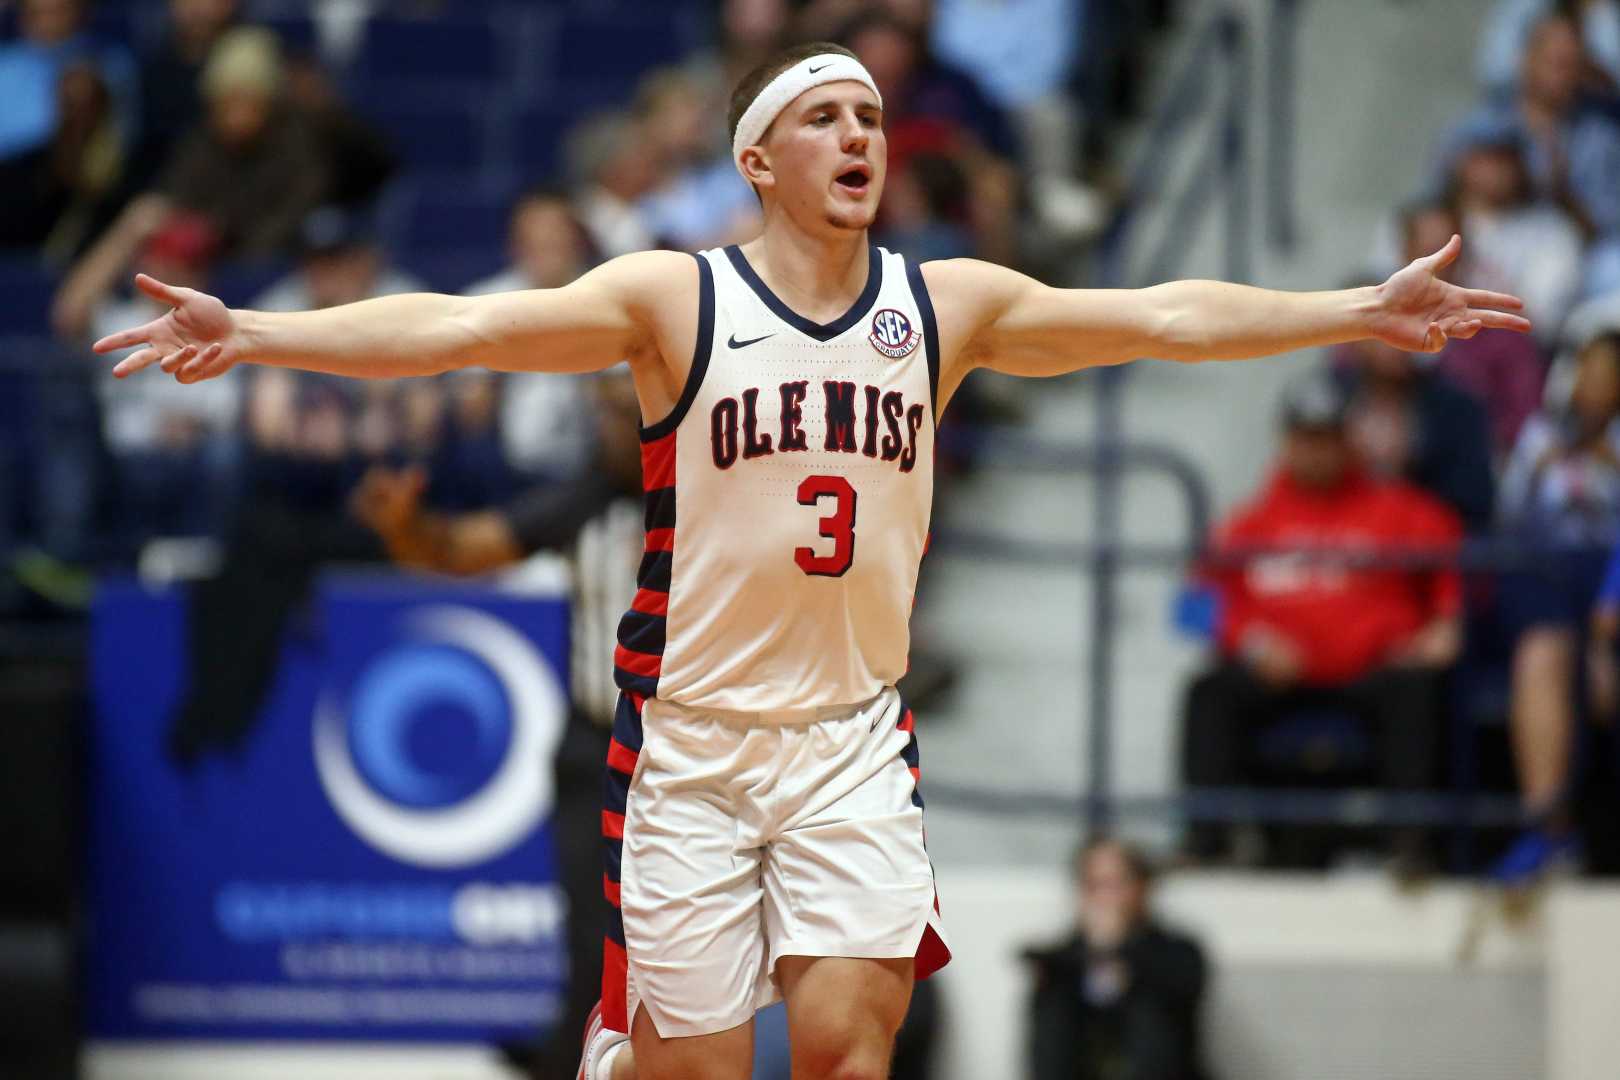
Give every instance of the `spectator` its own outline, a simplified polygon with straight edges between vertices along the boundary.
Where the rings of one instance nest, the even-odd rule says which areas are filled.
[[[241,28],[226,33],[212,53],[202,74],[202,94],[207,103],[207,120],[184,140],[153,191],[137,196],[71,273],[60,294],[52,317],[61,331],[83,316],[90,284],[118,274],[172,208],[186,209],[207,216],[222,238],[221,258],[266,257],[283,251],[293,242],[301,218],[316,205],[327,186],[326,170],[311,134],[281,102],[282,66],[274,35],[263,29]]]
[[[1525,50],[1516,95],[1507,103],[1481,106],[1467,124],[1494,121],[1512,124],[1523,134],[1527,151],[1526,159],[1537,196],[1568,209],[1588,235],[1603,239],[1620,235],[1620,187],[1613,179],[1620,174],[1620,123],[1581,94],[1581,85],[1586,62],[1578,25],[1567,15],[1555,12],[1536,23]]]
[[[166,33],[158,47],[140,58],[141,119],[139,144],[135,157],[132,180],[143,188],[151,183],[184,136],[199,124],[205,114],[199,87],[204,69],[214,47],[236,21],[238,5],[236,0],[169,0]]]
[[[164,536],[217,535],[229,515],[239,475],[240,443],[236,433],[240,398],[240,381],[229,378],[186,388],[171,379],[115,381],[111,364],[96,358],[104,438],[113,468],[114,497],[119,508],[116,531],[126,554],[133,554],[148,540]],[[209,264],[218,248],[218,237],[205,219],[176,212],[153,234],[138,264],[141,271],[175,286],[206,289]],[[160,317],[168,309],[140,292],[128,299],[105,299],[96,305],[90,324],[91,336],[98,337]]]
[[[287,65],[287,98],[290,109],[308,129],[326,171],[326,203],[360,212],[375,202],[398,167],[398,159],[387,139],[355,114],[342,99],[325,69],[313,55],[292,56]]]
[[[1338,376],[1349,402],[1347,431],[1362,468],[1379,478],[1402,479],[1430,493],[1455,510],[1471,533],[1487,530],[1494,516],[1494,498],[1489,426],[1482,406],[1435,371],[1430,356],[1407,353],[1374,340],[1341,347],[1336,351]]]
[[[465,402],[473,395],[492,394],[499,399],[499,439],[502,463],[530,483],[568,479],[583,469],[592,440],[592,410],[587,407],[586,377],[530,373],[496,374],[480,369],[470,369],[456,374],[457,395]],[[476,295],[524,289],[557,288],[570,282],[588,269],[592,261],[585,233],[563,193],[539,186],[523,193],[514,204],[509,227],[508,248],[511,266],[466,288],[467,295]]]
[[[655,160],[643,151],[641,126],[628,115],[610,113],[591,116],[574,126],[568,137],[566,155],[574,189],[574,208],[596,252],[604,259],[653,247],[656,241],[639,201],[662,183]]]
[[[1182,773],[1189,787],[1243,785],[1261,778],[1257,737],[1275,722],[1300,709],[1348,711],[1374,736],[1376,776],[1390,790],[1421,790],[1436,780],[1441,678],[1460,652],[1462,591],[1458,572],[1421,567],[1371,566],[1330,557],[1450,553],[1462,535],[1457,516],[1419,489],[1395,479],[1381,482],[1359,466],[1347,428],[1348,403],[1337,383],[1315,378],[1290,389],[1283,411],[1285,434],[1279,467],[1261,495],[1221,527],[1204,578],[1217,597],[1219,664],[1192,684],[1187,698]],[[1189,833],[1190,853],[1207,858],[1227,855],[1228,839],[1222,828],[1200,824]],[[1405,832],[1395,838],[1397,853],[1409,864],[1421,854],[1419,836]],[[1287,549],[1231,561],[1244,548]]]
[[[967,205],[977,256],[999,262],[1015,263],[1017,194],[1016,174],[1008,160],[1013,148],[1002,116],[983,96],[969,78],[930,59],[920,27],[894,15],[876,9],[857,18],[842,39],[861,58],[883,95],[885,132],[888,146],[888,174],[891,184],[906,171],[913,156],[929,152],[955,160],[967,178],[970,194]]]
[[[958,164],[951,158],[925,152],[913,158],[908,169],[892,178],[886,186],[882,228],[877,241],[892,250],[902,251],[915,262],[970,256],[973,250],[973,240],[966,223],[967,180]]]
[[[1454,204],[1469,242],[1470,279],[1519,295],[1525,302],[1525,313],[1532,321],[1537,342],[1552,343],[1581,288],[1583,237],[1575,224],[1560,206],[1535,199],[1525,157],[1527,146],[1521,129],[1497,116],[1476,116],[1454,134],[1446,184],[1447,200]]]
[[[1583,83],[1592,93],[1612,93],[1620,83],[1620,3],[1615,0],[1497,0],[1482,33],[1475,69],[1481,84],[1493,97],[1511,94],[1518,82],[1526,44],[1540,21],[1561,8],[1569,11],[1578,19],[1581,36],[1590,62]]]
[[[136,123],[133,106],[135,73],[133,61],[121,47],[93,43],[83,31],[85,0],[21,0],[18,39],[0,44],[0,100],[6,104],[0,111],[0,162],[38,149],[50,141],[59,124],[59,88],[64,68],[72,63],[88,62],[100,72],[109,89],[121,140],[129,138]]]
[[[1031,191],[1031,205],[1046,231],[1071,236],[1088,234],[1101,227],[1104,209],[1098,194],[1079,181],[1082,163],[1079,158],[1081,115],[1066,90],[1080,51],[1080,29],[1084,21],[1081,0],[940,0],[935,10],[930,39],[932,50],[940,59],[967,72],[991,103],[1009,116],[1018,133],[1019,156]],[[1041,34],[1029,33],[1032,26],[1043,27]]]
[[[1434,361],[1439,376],[1472,393],[1487,413],[1495,459],[1505,459],[1526,419],[1540,406],[1547,363],[1529,336],[1485,328],[1469,339],[1451,339]],[[1453,234],[1463,234],[1465,252],[1473,246],[1472,233],[1465,230],[1456,212],[1443,202],[1412,205],[1401,216],[1404,245],[1403,264],[1442,247]],[[1456,263],[1438,272],[1447,280],[1483,281],[1486,275],[1473,260],[1460,269]]]
[[[760,205],[732,162],[729,145],[713,137],[720,132],[712,117],[723,107],[706,84],[688,69],[676,68],[653,72],[642,83],[635,106],[647,152],[657,159],[663,182],[641,200],[640,214],[659,243],[687,250],[700,250],[748,239],[760,230]]]
[[[106,84],[97,70],[88,60],[75,60],[63,65],[58,86],[57,126],[48,143],[37,149],[0,161],[0,247],[33,249],[51,263],[60,265],[78,254],[90,239],[106,226],[116,210],[116,201],[125,169],[123,149]]]
[[[1521,837],[1496,866],[1497,873],[1510,881],[1525,878],[1578,849],[1565,805],[1579,697],[1577,673],[1586,642],[1583,630],[1601,584],[1608,553],[1620,538],[1620,334],[1606,333],[1587,342],[1578,353],[1576,374],[1567,405],[1538,414],[1525,427],[1502,480],[1503,528],[1536,551],[1535,567],[1503,578],[1502,602],[1507,619],[1520,632],[1514,654],[1511,710],[1516,764],[1523,803],[1539,824]]]
[[[254,372],[247,399],[247,431],[260,457],[259,487],[270,485],[305,501],[310,508],[336,508],[360,464],[403,453],[418,458],[430,456],[441,444],[444,424],[443,391],[439,380],[351,381],[268,368]],[[325,206],[308,215],[300,229],[301,267],[263,293],[251,305],[258,310],[285,311],[322,309],[373,297],[424,290],[421,282],[387,264],[363,217]]]
[[[1195,941],[1164,926],[1150,914],[1151,866],[1138,850],[1117,840],[1094,840],[1081,851],[1074,866],[1078,895],[1079,923],[1068,940],[1049,947],[1027,949],[1022,956],[1033,968],[1034,986],[1030,1001],[1029,1080],[1198,1080],[1207,1076],[1201,1062],[1201,1012],[1208,976],[1204,952]]]

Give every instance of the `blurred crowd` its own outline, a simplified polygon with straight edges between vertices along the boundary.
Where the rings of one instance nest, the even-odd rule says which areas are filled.
[[[1380,227],[1366,264],[1346,285],[1371,285],[1461,233],[1462,257],[1442,273],[1447,279],[1521,295],[1535,330],[1529,337],[1495,329],[1449,343],[1438,355],[1413,355],[1370,340],[1341,348],[1288,392],[1282,411],[1282,444],[1273,477],[1222,527],[1199,578],[1205,591],[1201,629],[1213,636],[1218,660],[1187,694],[1182,776],[1193,788],[1367,782],[1410,793],[1479,783],[1480,732],[1505,719],[1512,776],[1532,826],[1503,848],[1494,869],[1504,882],[1524,882],[1555,866],[1580,864],[1583,832],[1607,832],[1613,805],[1589,806],[1591,791],[1613,791],[1619,756],[1609,747],[1617,701],[1616,639],[1620,631],[1620,114],[1620,4],[1612,0],[1495,0],[1483,20],[1478,49],[1479,103],[1439,136],[1427,183]],[[1208,821],[1190,829],[1187,848],[1197,859],[1318,863],[1329,855],[1291,830],[1263,830]],[[1386,852],[1408,871],[1434,860],[1433,837],[1410,827],[1388,835]],[[1459,573],[1456,552],[1497,551],[1492,573]]]
[[[476,5],[386,0],[340,5],[240,0],[0,0],[0,283],[19,303],[0,330],[10,344],[0,370],[17,414],[0,433],[0,610],[46,610],[84,596],[79,570],[136,562],[156,539],[225,536],[241,507],[272,498],[306,512],[338,513],[369,466],[422,466],[428,504],[456,511],[497,504],[523,490],[576,477],[594,455],[586,380],[478,375],[374,386],[274,372],[244,373],[188,389],[156,377],[115,384],[88,343],[157,312],[130,284],[134,271],[215,293],[237,305],[288,311],[425,288],[471,292],[560,286],[606,257],[657,246],[694,250],[744,239],[757,227],[758,204],[731,164],[723,124],[730,85],[779,46],[812,38],[843,41],[863,58],[886,96],[891,177],[876,240],[920,259],[972,254],[1018,265],[1071,267],[1105,222],[1109,138],[1137,95],[1131,57],[1167,16],[1166,5],[1082,0],[727,0],[723,3]],[[1013,28],[1032,20],[1054,29],[1033,45]],[[163,565],[189,565],[184,549],[159,544]]]

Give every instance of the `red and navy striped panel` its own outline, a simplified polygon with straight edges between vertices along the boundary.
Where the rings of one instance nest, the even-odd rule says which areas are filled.
[[[907,733],[909,737],[908,744],[902,751],[901,755],[913,778],[914,784],[911,800],[913,804],[921,810],[925,806],[920,791],[920,754],[918,741],[915,732],[915,724],[913,712],[910,708],[902,705],[902,714],[897,726],[902,731]]]
[[[627,962],[620,896],[624,827],[628,793],[642,746],[642,728],[641,713],[645,698],[629,692],[620,695],[606,762],[602,819],[604,868],[603,885],[608,914],[604,946],[602,1002],[604,1024],[611,1029],[628,1033],[627,996]]]
[[[638,590],[629,609],[619,623],[615,653],[615,682],[621,690],[647,697],[656,697],[665,646],[665,631],[676,528],[676,493],[675,480],[676,432],[641,444],[645,500],[646,547],[638,573]]]

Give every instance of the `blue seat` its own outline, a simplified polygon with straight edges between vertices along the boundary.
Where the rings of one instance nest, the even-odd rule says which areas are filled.
[[[677,11],[657,15],[658,9],[650,5],[646,11],[573,15],[562,23],[554,40],[551,80],[561,103],[585,109],[626,103],[632,95],[640,78],[651,68],[680,62],[689,48]]]
[[[457,97],[437,102],[407,99],[369,91],[356,107],[361,115],[385,133],[411,171],[418,173],[469,173],[478,170],[486,156],[483,122],[475,101]]]
[[[6,296],[4,321],[0,328],[0,333],[29,335],[50,333],[50,310],[57,285],[56,277],[33,256],[0,256],[0,295]]]
[[[449,18],[417,19],[382,16],[368,21],[353,63],[354,75],[363,80],[453,81],[462,83],[493,84],[503,81],[508,74],[502,42],[490,20]]]
[[[534,104],[515,110],[508,134],[513,162],[520,176],[529,182],[560,182],[565,165],[564,146],[570,127],[580,119],[579,110],[544,104]]]
[[[425,182],[419,185],[395,232],[396,242],[409,249],[484,249],[494,251],[497,259],[504,253],[510,195],[494,193],[463,183],[447,181],[440,183]]]

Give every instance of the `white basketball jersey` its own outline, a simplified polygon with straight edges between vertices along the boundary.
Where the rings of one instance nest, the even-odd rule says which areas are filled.
[[[804,319],[775,297],[735,246],[700,253],[699,333],[689,379],[672,414],[642,432],[647,541],[635,599],[620,625],[615,661],[618,685],[629,693],[707,709],[765,712],[849,704],[867,700],[905,673],[909,644],[908,622],[931,508],[939,350],[934,315],[919,269],[896,254],[871,247],[867,286],[846,314],[827,325]]]

